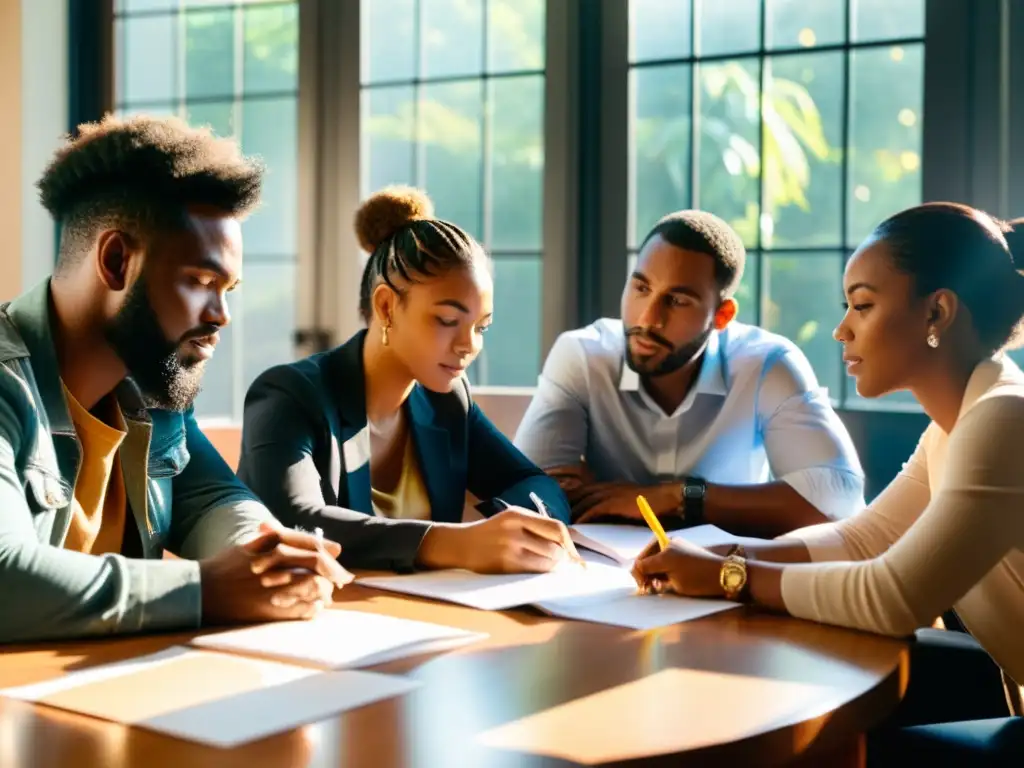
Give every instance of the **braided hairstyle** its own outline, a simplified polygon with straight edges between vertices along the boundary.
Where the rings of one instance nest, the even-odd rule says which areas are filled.
[[[372,296],[378,284],[385,283],[401,298],[406,285],[434,277],[454,268],[470,267],[479,259],[488,259],[482,248],[475,239],[455,224],[434,218],[434,206],[423,190],[404,186],[391,186],[378,191],[363,202],[356,214],[355,229],[361,247],[370,254],[362,275],[359,307],[362,318],[369,325],[373,315]]]

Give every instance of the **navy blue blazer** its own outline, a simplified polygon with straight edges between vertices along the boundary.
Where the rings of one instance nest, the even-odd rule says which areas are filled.
[[[375,516],[372,508],[363,356],[365,329],[338,348],[265,371],[253,384],[246,395],[239,476],[285,525],[318,528],[344,547],[340,560],[346,567],[412,571],[418,549],[431,521],[393,520]],[[501,502],[533,509],[530,492],[544,500],[550,514],[568,524],[571,508],[557,483],[530,461],[488,419],[472,400],[468,383],[461,379],[450,393],[434,393],[416,384],[404,405],[419,466],[430,501],[432,522],[461,522],[467,490],[480,499],[479,510],[488,516],[504,508]]]

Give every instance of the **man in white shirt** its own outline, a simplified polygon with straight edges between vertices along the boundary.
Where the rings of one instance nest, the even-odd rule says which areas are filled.
[[[849,516],[863,506],[863,474],[852,442],[803,354],[790,340],[734,320],[739,306],[733,296],[742,275],[746,253],[740,238],[725,222],[704,211],[682,211],[664,217],[646,237],[622,297],[622,320],[605,319],[559,336],[547,359],[535,394],[514,441],[527,456],[558,480],[572,503],[574,522],[611,518],[640,519],[636,496],[643,493],[656,513],[667,522],[690,525],[708,522],[742,535],[774,536],[805,526]]]

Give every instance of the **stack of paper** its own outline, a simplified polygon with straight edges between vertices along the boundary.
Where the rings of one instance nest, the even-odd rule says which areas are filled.
[[[287,664],[176,647],[162,652],[124,662],[90,668],[51,681],[0,691],[5,696],[143,728],[188,740],[228,748],[308,724],[378,701],[407,693],[420,684],[397,677],[357,671],[322,672]]]
[[[605,564],[585,555],[586,568],[568,562],[546,574],[489,575],[453,570],[359,579],[358,583],[364,586],[450,602],[483,610],[502,610],[520,606],[533,606],[553,616],[638,629],[649,629],[698,618],[736,607],[736,603],[723,600],[701,600],[671,596],[639,595],[635,582],[626,566]]]
[[[650,529],[645,526],[638,526],[607,524],[580,524],[570,527],[571,538],[578,548],[583,548],[593,551],[622,565],[631,565],[641,553],[654,539]],[[708,547],[741,541],[737,537],[713,525],[703,525],[669,533],[671,538],[680,538],[703,547]]]
[[[440,625],[356,611],[329,610],[310,621],[277,622],[201,636],[192,640],[193,645],[211,649],[315,665],[322,668],[337,669],[371,666],[408,656],[451,649],[469,644],[487,637],[485,633],[476,633]]]
[[[310,621],[271,623],[194,638],[192,645],[211,650],[175,647],[163,652],[120,663],[94,667],[48,682],[0,691],[1,695],[51,706],[217,746],[232,746],[318,721],[377,701],[407,693],[419,684],[397,677],[358,671],[322,671],[372,665],[410,655],[449,649],[477,641],[487,635],[438,625],[354,611],[329,610]]]
[[[567,562],[550,572],[541,574],[513,574],[485,575],[462,570],[445,570],[398,576],[371,577],[358,579],[359,585],[407,594],[436,599],[484,610],[503,610],[539,601],[588,596],[598,594],[636,591],[636,584],[627,569],[590,561],[585,569],[574,563]]]

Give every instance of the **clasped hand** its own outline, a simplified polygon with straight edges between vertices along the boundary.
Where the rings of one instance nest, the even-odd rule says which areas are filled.
[[[200,561],[203,624],[213,624],[311,618],[332,602],[333,590],[351,582],[354,577],[336,562],[342,548],[336,542],[318,539],[314,535],[264,523],[258,536],[244,544],[230,548],[213,557]]]

